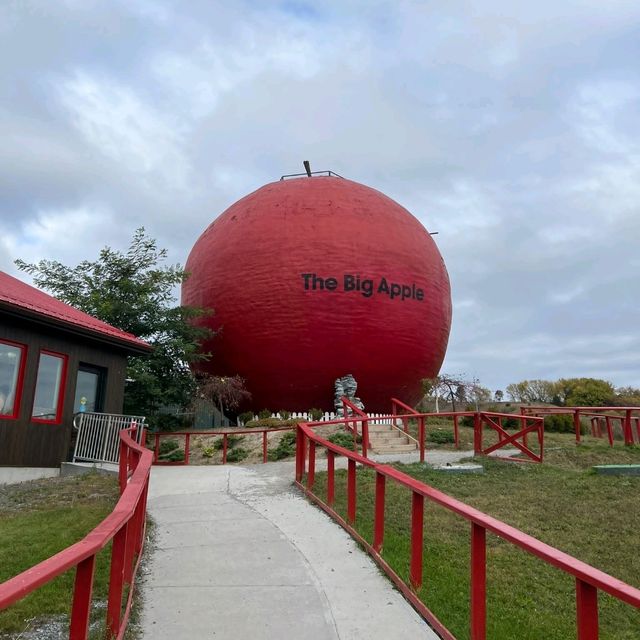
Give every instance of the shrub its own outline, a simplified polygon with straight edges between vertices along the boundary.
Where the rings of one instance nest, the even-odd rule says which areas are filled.
[[[438,429],[437,430],[428,432],[427,437],[428,441],[438,444],[449,444],[455,442],[455,437],[453,431]]]
[[[308,411],[308,415],[310,416],[313,421],[319,421],[322,417],[324,413],[321,409],[315,408],[313,408]]]
[[[241,447],[236,447],[228,451],[226,458],[227,462],[238,462],[244,460],[248,455],[248,451]]]
[[[227,438],[227,446],[228,450],[236,446],[240,441],[244,440],[244,436],[229,435]],[[213,446],[215,450],[219,451],[223,449],[224,445],[224,439],[225,438],[221,437],[215,441]]]
[[[544,421],[544,425],[545,431],[565,433],[574,433],[575,429],[572,415],[568,414],[553,414],[545,416]],[[581,423],[580,429],[581,433],[586,433],[586,429],[585,425]]]
[[[214,450],[215,450],[213,446],[208,446],[210,447],[203,447],[202,452],[203,457],[207,458],[211,458],[214,454]]]
[[[239,422],[240,421],[241,422],[246,426],[248,422],[254,419],[254,415],[253,412],[249,411],[247,412],[240,413],[237,417]]]
[[[354,444],[354,440],[353,435],[344,431],[340,431],[333,434],[327,438],[328,441],[336,445],[344,448],[350,450],[356,450],[356,445]]]
[[[269,409],[264,409],[258,413],[258,417],[262,420],[271,418],[272,413]]]
[[[245,425],[246,428],[255,428],[266,429],[271,428],[291,426],[295,426],[299,421],[298,419],[294,419],[282,420],[275,418],[270,418],[266,419],[252,420]]]
[[[175,462],[180,462],[184,461],[185,457],[184,451],[180,449],[176,449],[171,452],[159,458],[164,461]]]
[[[502,427],[507,430],[511,429],[516,430],[523,428],[523,423],[518,419],[514,417],[507,418],[502,418]]]
[[[462,426],[472,428],[474,427],[474,417],[472,416],[464,416],[459,420],[459,424]]]
[[[170,453],[175,450],[179,448],[179,444],[176,440],[170,439],[161,439],[159,447],[159,455],[164,456]]]
[[[295,449],[297,436],[296,435],[296,431],[289,431],[283,435],[275,449],[269,452],[269,459],[273,461],[280,460],[295,455]]]
[[[282,409],[277,412],[282,420],[289,420],[291,416],[291,412]]]

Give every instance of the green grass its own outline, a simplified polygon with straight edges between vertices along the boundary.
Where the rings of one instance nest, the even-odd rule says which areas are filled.
[[[89,474],[83,476],[49,479],[3,487],[0,497],[0,582],[5,581],[81,539],[109,514],[118,499],[117,479],[112,476]],[[0,634],[19,633],[39,620],[68,613],[71,603],[75,570],[67,572],[0,613]],[[93,602],[106,599],[110,554],[110,546],[98,553]]]
[[[543,465],[511,463],[492,459],[480,459],[485,468],[483,475],[446,475],[419,464],[398,466],[402,471],[522,530],[636,587],[640,587],[640,509],[639,505],[640,477],[600,477],[589,470],[593,463],[640,462],[640,447],[625,447],[618,443],[614,449],[594,440],[579,447],[571,443],[571,435],[554,434],[554,446]],[[574,579],[489,533],[487,539],[488,637],[493,639],[562,640],[575,637]],[[468,639],[469,559],[469,524],[463,519],[426,501],[425,510],[424,584],[418,595],[459,640]],[[382,556],[408,582],[410,527],[410,493],[389,480],[387,484],[385,541]],[[640,636],[640,611],[600,593],[601,638],[611,640],[637,640]],[[358,472],[358,500],[356,528],[367,541],[373,542],[374,474],[361,468]],[[346,513],[346,473],[340,470],[336,475],[336,510],[344,517]],[[326,494],[326,473],[318,473],[314,491],[323,498]]]

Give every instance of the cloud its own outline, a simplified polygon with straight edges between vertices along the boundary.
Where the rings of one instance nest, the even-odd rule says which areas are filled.
[[[444,369],[468,372],[495,389],[522,378],[594,374],[620,384],[640,385],[640,371],[630,354],[637,353],[640,197],[638,30],[640,5],[628,1],[512,4],[499,0],[481,3],[352,2],[189,2],[51,2],[35,1],[0,6],[0,26],[6,50],[0,65],[0,190],[0,268],[14,272],[13,259],[57,259],[72,264],[95,256],[102,245],[124,247],[135,228],[143,224],[176,261],[184,262],[192,244],[209,222],[235,200],[285,173],[299,171],[301,159],[310,159],[314,169],[330,169],[383,191],[413,212],[435,236],[451,275],[455,319]]]

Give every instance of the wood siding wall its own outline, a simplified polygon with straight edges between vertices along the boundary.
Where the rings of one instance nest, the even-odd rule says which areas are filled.
[[[68,459],[71,438],[77,375],[80,363],[103,367],[106,371],[105,390],[103,411],[107,413],[122,413],[126,367],[126,351],[80,336],[0,313],[0,339],[6,339],[27,345],[25,373],[18,418],[13,420],[0,417],[0,466],[54,467]],[[32,422],[31,415],[36,383],[39,355],[41,348],[65,354],[68,358],[61,424],[52,424]]]

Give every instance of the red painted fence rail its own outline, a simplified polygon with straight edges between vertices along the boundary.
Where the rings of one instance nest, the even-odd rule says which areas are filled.
[[[190,460],[191,436],[222,437],[223,441],[222,453],[223,452],[222,464],[227,464],[228,444],[228,440],[229,436],[243,435],[261,435],[262,439],[262,463],[268,462],[267,434],[270,433],[295,430],[295,426],[288,426],[286,427],[278,427],[263,429],[250,428],[250,429],[207,430],[198,431],[194,430],[170,432],[153,432],[154,440],[153,464],[158,465],[175,466],[188,465]],[[184,438],[184,460],[180,461],[168,461],[160,460],[160,442],[162,438],[167,439],[175,438],[180,437]]]
[[[389,466],[377,463],[364,456],[334,444],[316,434],[313,429],[323,423],[300,423],[297,428],[297,435],[295,480],[297,485],[317,504],[348,531],[368,552],[416,609],[445,640],[455,640],[454,636],[417,596],[416,590],[422,585],[424,508],[425,498],[460,516],[470,523],[470,636],[471,640],[486,640],[486,531],[490,532],[574,577],[576,593],[576,627],[578,640],[597,640],[599,636],[597,592],[602,591],[636,608],[640,608],[640,590],[621,581],[527,534],[453,498]],[[408,585],[391,567],[382,556],[385,530],[385,501],[386,485],[390,480],[412,492],[411,545]],[[374,544],[369,544],[355,529],[357,493],[357,464],[375,471]],[[333,508],[335,497],[335,456],[347,457],[347,516],[345,521]],[[327,471],[326,496],[322,498],[314,492],[317,447],[325,449],[327,457]]]
[[[146,525],[146,504],[152,452],[137,444],[131,436],[136,427],[120,431],[120,452],[119,477],[121,496],[112,513],[82,540],[5,582],[0,585],[0,611],[13,604],[68,570],[75,568],[76,572],[70,619],[69,640],[87,640],[96,558],[97,554],[113,539],[111,555],[110,577],[106,615],[106,630],[108,637],[120,640],[124,635],[130,614],[135,578],[143,550]],[[144,442],[144,431],[140,441]],[[127,586],[128,594],[123,598]]]

